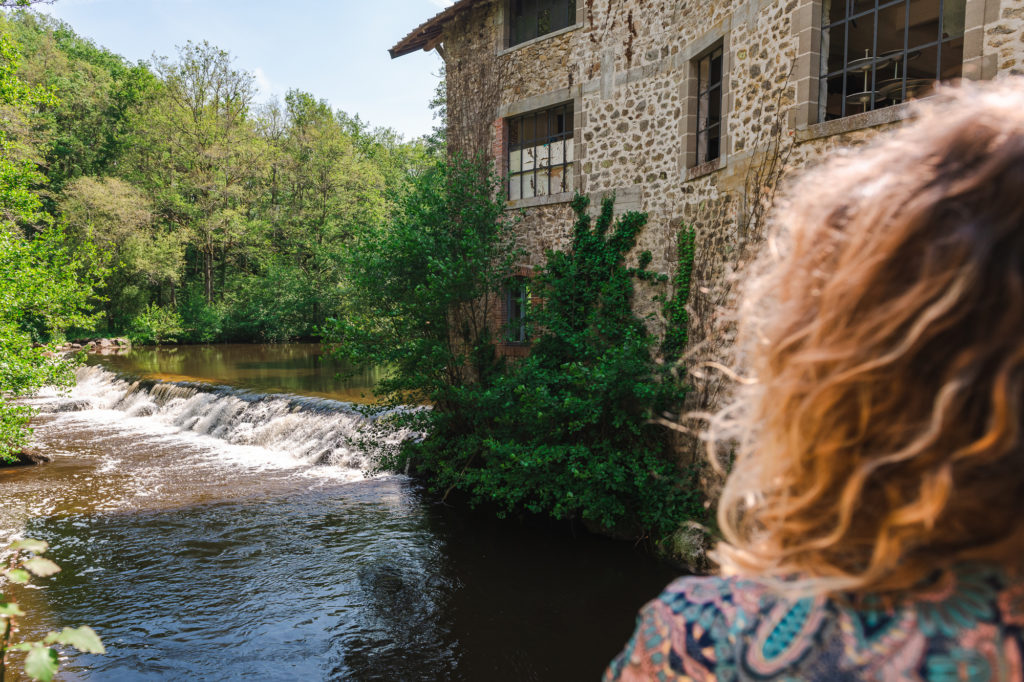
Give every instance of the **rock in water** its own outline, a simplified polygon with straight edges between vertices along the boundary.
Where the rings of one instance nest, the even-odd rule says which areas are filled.
[[[8,466],[16,466],[37,465],[47,463],[52,461],[51,457],[42,454],[30,449],[25,449],[15,454],[16,460],[17,461],[5,464]]]

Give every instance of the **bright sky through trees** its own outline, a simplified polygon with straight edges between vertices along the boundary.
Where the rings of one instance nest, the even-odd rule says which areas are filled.
[[[428,105],[436,84],[441,61],[434,53],[417,53],[392,61],[386,50],[421,22],[451,3],[446,0],[385,0],[369,3],[346,0],[158,0],[61,0],[36,8],[68,22],[76,32],[133,61],[157,55],[175,56],[175,45],[206,40],[234,55],[236,66],[254,73],[263,99],[275,94],[282,99],[287,90],[295,87],[327,100],[332,107],[360,116],[372,124],[393,127],[408,138],[428,133],[433,123]]]

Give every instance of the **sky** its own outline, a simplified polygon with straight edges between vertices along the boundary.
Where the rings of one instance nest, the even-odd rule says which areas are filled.
[[[236,67],[254,74],[261,101],[276,96],[281,99],[291,87],[307,91],[352,115],[357,114],[372,125],[392,127],[409,139],[428,133],[434,124],[428,104],[433,94],[441,61],[435,52],[417,52],[392,60],[387,51],[411,30],[452,3],[448,0],[276,0],[57,0],[51,4],[36,5],[36,9],[68,22],[76,32],[133,61],[150,59],[153,54],[175,57],[177,45],[205,40],[234,55]]]

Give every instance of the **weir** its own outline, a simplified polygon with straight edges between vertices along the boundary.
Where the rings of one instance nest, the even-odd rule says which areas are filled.
[[[269,394],[226,386],[193,382],[160,381],[116,373],[99,366],[81,367],[77,372],[78,383],[69,396],[49,395],[37,405],[42,412],[97,411],[116,411],[128,418],[152,419],[182,431],[217,439],[233,445],[260,447],[290,456],[302,462],[365,470],[372,466],[371,458],[354,444],[361,438],[374,418],[362,414],[350,403],[323,398],[283,394]],[[402,431],[387,435],[388,444],[395,444],[410,434]]]

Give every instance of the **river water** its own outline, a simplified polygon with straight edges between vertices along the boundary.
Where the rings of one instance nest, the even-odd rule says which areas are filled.
[[[350,443],[367,423],[348,403],[368,393],[375,375],[369,372],[341,382],[316,346],[180,347],[91,359],[71,394],[45,393],[32,401],[42,412],[36,420],[36,449],[55,458],[45,466],[0,470],[0,535],[45,538],[63,572],[16,596],[30,614],[22,620],[22,636],[31,637],[64,625],[89,624],[100,633],[109,652],[104,656],[74,654],[62,662],[61,678],[71,680],[578,680],[595,679],[631,633],[637,608],[673,578],[674,572],[627,545],[558,526],[501,522],[429,502],[406,477],[366,475],[367,455]]]

